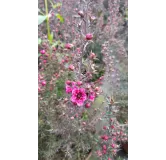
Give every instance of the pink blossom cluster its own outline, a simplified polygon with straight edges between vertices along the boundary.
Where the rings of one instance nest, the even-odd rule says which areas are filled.
[[[100,92],[100,88],[99,87],[95,87],[89,84],[83,84],[83,82],[81,81],[71,81],[67,80],[66,83],[66,93],[71,95],[70,99],[72,103],[78,106],[83,106],[84,104],[85,108],[90,108],[92,101],[93,103],[95,99]]]

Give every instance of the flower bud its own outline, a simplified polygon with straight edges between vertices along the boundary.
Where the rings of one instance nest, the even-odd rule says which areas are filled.
[[[73,47],[73,46],[74,45],[69,43],[65,45],[65,48],[70,49]]]
[[[79,15],[83,18],[84,16],[84,12],[83,11],[79,11],[78,14]]]
[[[86,35],[86,40],[91,40],[93,37],[94,36],[90,33],[89,33],[87,34]]]
[[[41,54],[45,54],[46,53],[45,50],[41,50],[40,52]]]

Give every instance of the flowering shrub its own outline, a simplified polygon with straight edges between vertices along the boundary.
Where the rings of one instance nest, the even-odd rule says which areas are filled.
[[[107,95],[114,96],[117,101],[121,91],[121,77],[127,74],[127,51],[124,45],[124,40],[118,38],[118,32],[120,32],[120,26],[124,23],[123,14],[120,14],[120,0],[91,0],[79,1],[73,0],[57,2],[49,1],[45,0],[44,7],[42,2],[38,5],[45,8],[41,13],[46,12],[46,24],[40,22],[39,29],[39,67],[38,80],[39,114],[44,115],[39,117],[39,137],[40,141],[39,148],[39,158],[48,160],[59,159],[68,159],[77,160],[85,159],[92,155],[101,159],[107,160],[114,159],[120,148],[121,143],[127,141],[127,135],[125,130],[117,119],[119,107],[115,104],[113,100],[108,99]],[[96,126],[102,121],[102,128],[97,131]],[[99,106],[94,102],[101,101]],[[48,142],[48,147],[43,146]],[[123,67],[125,72],[121,72]],[[102,96],[104,99],[100,100]]]

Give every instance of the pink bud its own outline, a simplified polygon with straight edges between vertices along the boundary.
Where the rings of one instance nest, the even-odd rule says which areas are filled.
[[[98,92],[100,89],[99,87],[96,87],[95,90],[96,91]]]
[[[66,83],[68,85],[72,84],[71,83],[71,81],[67,80]]]
[[[111,125],[111,128],[114,129],[115,128],[114,125]]]
[[[73,120],[75,118],[73,116],[69,119]]]
[[[86,125],[86,122],[82,122],[83,125]]]
[[[102,80],[104,79],[104,76],[103,76],[98,79]]]
[[[83,11],[79,11],[78,14],[79,15],[82,17],[84,17],[84,12]]]
[[[45,54],[46,53],[45,50],[41,50],[40,52],[41,54]]]
[[[72,71],[76,68],[71,64],[70,64],[69,69],[70,70]]]
[[[115,149],[112,151],[115,155],[117,151]]]
[[[90,103],[86,103],[85,106],[85,108],[90,108]]]
[[[39,86],[38,88],[38,92],[42,91],[41,90]]]
[[[44,65],[46,62],[47,64],[47,60],[43,60]]]
[[[78,81],[77,84],[78,86],[82,85],[82,81]]]
[[[107,126],[103,126],[103,129],[106,130],[107,130]]]
[[[65,48],[70,49],[73,47],[73,46],[74,45],[69,43],[65,45]]]
[[[108,158],[108,160],[113,160],[110,158]]]
[[[107,146],[105,145],[103,145],[103,150],[107,150]]]
[[[95,16],[91,16],[90,18],[93,22],[96,18]]]
[[[64,100],[65,104],[68,100],[66,97]]]
[[[115,148],[115,144],[111,144],[111,147],[114,148]]]
[[[86,40],[91,40],[93,37],[94,36],[90,33],[89,33],[87,34],[86,35]]]
[[[96,57],[95,53],[91,53],[90,56],[91,59],[94,59]]]
[[[112,140],[115,141],[116,141],[116,137],[113,137]]]
[[[107,153],[107,150],[104,150],[102,151],[104,155],[105,154]]]
[[[46,81],[45,80],[41,82],[42,86],[45,86],[46,85]]]
[[[61,62],[63,64],[65,61],[63,58]]]

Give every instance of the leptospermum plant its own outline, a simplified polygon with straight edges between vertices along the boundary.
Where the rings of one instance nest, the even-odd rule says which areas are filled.
[[[92,142],[94,137],[86,131],[90,128],[92,132],[92,126],[89,121],[86,114],[91,108],[98,95],[102,94],[102,90],[101,87],[103,80],[110,82],[113,95],[118,88],[120,83],[119,75],[120,70],[118,66],[120,62],[115,60],[114,52],[120,60],[124,57],[127,57],[126,51],[123,47],[123,42],[115,38],[118,28],[119,23],[122,23],[122,19],[118,12],[119,2],[118,0],[108,1],[108,8],[103,9],[102,6],[103,1],[87,0],[79,1],[71,0],[69,1],[62,1],[62,6],[58,7],[57,12],[62,15],[65,19],[63,23],[56,19],[56,24],[54,25],[50,23],[54,21],[53,17],[54,13],[53,11],[49,21],[51,30],[54,34],[55,40],[53,40],[53,45],[49,44],[44,34],[40,34],[45,40],[40,47],[39,51],[40,55],[39,72],[39,77],[38,79],[39,85],[38,89],[39,93],[39,108],[46,113],[46,114],[50,119],[53,130],[52,133],[59,134],[65,139],[62,143],[60,143],[55,152],[56,153],[63,152],[68,159],[81,159],[81,153],[88,153],[93,147]],[[109,115],[106,113],[100,118],[108,120],[108,126],[103,126],[103,135],[100,136],[100,141],[98,141],[99,148],[96,155],[101,159],[113,159],[119,148],[119,146],[117,142],[126,140],[124,134],[122,138],[119,136],[120,128],[115,116],[111,119],[113,115],[109,111]],[[98,58],[96,53],[91,50],[89,52],[88,47],[97,42],[102,46],[101,54],[103,55],[103,61],[105,65],[105,75],[100,77],[96,81],[92,81],[93,74],[96,74],[97,67],[94,61]],[[106,23],[102,18],[102,17],[99,11],[101,10],[103,15],[110,12],[110,18]],[[76,152],[76,158],[72,152],[72,147]],[[63,94],[59,94],[59,89],[63,90]],[[108,102],[109,109],[113,109]],[[88,137],[89,143],[84,140]]]

